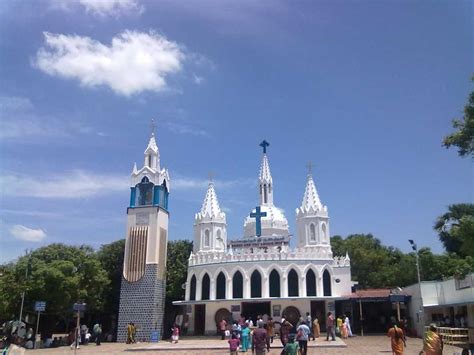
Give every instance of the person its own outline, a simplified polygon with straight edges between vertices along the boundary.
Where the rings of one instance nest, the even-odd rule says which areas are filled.
[[[72,336],[70,335],[70,339],[72,338],[72,342],[70,345],[71,349],[74,349],[74,346],[77,350],[78,349],[80,348],[79,344],[80,338],[80,331],[79,327],[76,327],[72,332]]]
[[[253,331],[252,342],[252,353],[255,353],[255,355],[264,355],[265,353],[267,334],[266,330],[263,327],[264,324],[263,321],[257,321],[257,328]]]
[[[133,327],[132,322],[129,322],[127,326],[127,338],[126,343],[129,344],[134,343],[133,340],[132,331],[133,333]]]
[[[240,342],[236,335],[237,334],[232,334],[232,337],[229,341],[228,339],[230,354],[233,355],[237,355]]]
[[[310,331],[310,336],[308,340],[311,340],[311,335],[313,338],[313,340],[315,340],[313,330],[312,318],[309,312],[307,312],[306,315],[306,325],[309,327]]]
[[[291,338],[290,336],[288,342],[286,345],[283,351],[284,354],[289,355],[297,355],[299,348],[298,342],[297,344],[293,336]]]
[[[403,330],[397,326],[396,322],[394,322],[392,327],[388,330],[387,336],[391,338],[391,341],[392,355],[403,355],[404,351],[404,347],[406,347],[406,343],[404,337]]]
[[[242,350],[243,352],[247,352],[249,345],[250,332],[250,328],[246,325],[248,324],[244,324],[244,325],[241,332],[241,336],[242,344],[241,343]]]
[[[345,322],[341,322],[340,328],[340,334],[341,338],[346,339],[347,339],[348,335],[348,330]],[[338,321],[340,320],[338,317]],[[342,317],[345,318],[345,316]]]
[[[425,355],[441,355],[443,351],[443,343],[441,338],[437,333],[437,329],[435,324],[431,324],[428,331],[425,334],[423,342],[423,351]]]
[[[100,323],[96,323],[93,328],[93,329],[95,336],[95,341],[97,346],[99,346],[101,345],[101,341],[102,327]]]
[[[303,355],[307,355],[307,349],[308,341],[311,331],[310,333],[310,328],[307,326],[306,321],[303,321],[297,329],[297,338],[300,350],[300,354]]]
[[[269,342],[272,343],[273,343],[274,335],[274,323],[272,319],[272,317],[269,317],[266,324],[267,328],[267,334],[269,338]]]
[[[219,328],[221,335],[221,340],[225,340],[225,332],[227,324],[226,320],[223,317],[219,323]]]
[[[336,319],[336,327],[335,332],[337,336],[342,336],[342,328],[343,322],[342,317],[338,316]]]
[[[327,317],[326,323],[327,333],[326,341],[329,341],[329,335],[330,337],[331,335],[332,341],[335,341],[335,328],[334,330],[335,324],[335,320],[333,314],[332,316],[332,312],[328,312]]]
[[[236,338],[239,339],[240,339],[241,327],[237,321],[234,321],[232,327],[232,335],[236,335]]]
[[[317,317],[315,317],[313,321],[313,335],[315,338],[319,338],[320,334],[320,328],[319,321]],[[314,338],[313,340],[315,340]]]
[[[344,323],[346,327],[347,335],[348,337],[352,337],[353,336],[351,328],[350,321],[349,317],[346,314],[344,317]]]
[[[178,343],[179,337],[179,326],[175,323],[173,327],[172,328],[172,333],[171,342]]]
[[[88,331],[87,325],[83,324],[82,324],[80,328],[80,332],[81,344],[85,345],[86,341],[85,336]]]
[[[88,345],[88,344],[90,340],[91,334],[88,330],[85,336],[85,344],[83,345]]]
[[[293,325],[288,321],[284,318],[283,317],[281,321],[280,334],[280,338],[283,348],[285,348],[286,344],[287,344],[289,339],[289,334],[292,327],[293,329]]]

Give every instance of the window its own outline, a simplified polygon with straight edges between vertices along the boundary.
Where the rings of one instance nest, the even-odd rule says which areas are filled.
[[[208,248],[210,245],[210,231],[207,229],[206,228],[204,235],[204,247]]]
[[[290,297],[299,296],[299,284],[298,275],[294,269],[291,269],[288,275],[288,296]]]
[[[210,279],[208,274],[206,273],[203,278],[202,281],[202,290],[201,295],[202,295],[201,299],[204,300],[209,300],[210,298]]]
[[[256,270],[252,273],[251,278],[251,298],[258,298],[262,297],[262,284],[261,275],[259,271]]]
[[[243,298],[243,277],[240,271],[238,271],[234,274],[232,282],[233,284],[233,298]]]
[[[316,240],[316,229],[314,223],[311,223],[309,228],[310,234],[309,232],[310,236],[309,234],[310,237],[309,240],[313,242],[317,241]]]
[[[149,179],[146,177],[144,177],[141,182],[137,185],[138,189],[137,201],[136,205],[140,206],[151,205],[152,205],[153,201],[153,183],[149,182]]]
[[[316,296],[316,277],[314,272],[310,268],[306,274],[306,284],[307,296]]]
[[[226,280],[225,276],[223,272],[220,272],[217,278],[216,287],[216,299],[225,299],[226,291]]]
[[[323,274],[323,286],[324,296],[330,296],[332,295],[331,284],[331,277],[329,272],[327,271],[329,270],[325,270]]]
[[[327,230],[326,225],[327,224],[323,223],[321,228],[322,230],[322,240],[323,242],[327,242]]]
[[[267,186],[265,183],[263,187],[264,189],[264,203],[267,203],[267,197],[268,199],[267,194]]]
[[[270,274],[269,281],[269,293],[270,297],[280,297],[280,276],[278,272],[274,269]]]
[[[196,298],[196,278],[194,274],[191,279],[190,286],[190,300],[195,300]]]

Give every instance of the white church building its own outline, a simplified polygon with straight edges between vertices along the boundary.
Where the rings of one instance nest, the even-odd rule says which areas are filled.
[[[200,211],[195,215],[194,230],[194,249],[189,258],[185,300],[173,303],[182,306],[189,320],[188,334],[215,334],[217,322],[222,318],[238,320],[242,314],[255,320],[258,314],[271,316],[278,321],[284,316],[291,322],[296,322],[300,315],[310,314],[318,317],[324,329],[325,314],[336,309],[336,301],[347,299],[352,287],[349,256],[333,256],[330,243],[330,220],[327,206],[323,205],[319,197],[311,172],[308,175],[301,205],[296,210],[296,237],[290,234],[288,222],[282,210],[275,205],[277,196],[266,151],[269,143],[262,141],[263,153],[258,180],[259,203],[244,220],[243,239],[227,240],[226,215],[220,208],[214,184],[210,182]],[[296,239],[294,248],[289,245],[292,238]]]

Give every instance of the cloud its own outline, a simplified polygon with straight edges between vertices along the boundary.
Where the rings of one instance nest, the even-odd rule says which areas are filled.
[[[37,109],[29,99],[24,97],[16,97],[0,96],[0,139],[12,139],[20,137],[56,137],[69,137],[75,134],[89,134],[94,132],[92,127],[86,126],[77,120],[62,120],[52,116],[44,115],[37,113]]]
[[[195,84],[200,85],[202,82],[203,84],[204,78],[195,74],[193,74],[193,79],[195,83]]]
[[[202,190],[206,189],[210,181],[206,179],[200,179],[178,176],[180,177],[171,180],[172,186],[175,190],[191,190],[195,189]],[[217,189],[228,190],[240,186],[249,186],[255,184],[255,179],[247,179],[243,179],[227,180],[215,180],[214,183]]]
[[[46,237],[46,232],[41,229],[34,229],[26,227],[22,225],[15,225],[10,228],[10,234],[15,238],[21,240],[33,242],[38,242],[42,240]]]
[[[123,15],[141,15],[144,11],[144,6],[140,5],[137,0],[80,0],[76,1],[66,0],[51,0],[50,4],[53,9],[71,12],[82,6],[86,12],[99,17],[113,17],[117,18]]]
[[[36,178],[29,176],[18,174],[6,175],[0,176],[0,182],[1,194],[4,196],[28,197],[52,199],[74,199],[91,197],[119,191],[126,191],[128,186],[126,177],[96,174],[79,170],[75,170],[66,174],[50,177]],[[8,186],[17,186],[19,185],[23,187],[19,189],[8,188]]]
[[[209,136],[208,132],[202,129],[196,128],[188,124],[176,122],[165,122],[165,124],[166,128],[172,132],[180,134],[187,134],[197,136]]]
[[[176,43],[155,32],[146,33],[126,30],[112,39],[110,46],[90,38],[73,35],[56,34],[44,32],[45,45],[38,50],[33,65],[51,76],[78,80],[82,86],[91,88],[101,86],[107,86],[119,95],[129,96],[145,91],[161,92],[168,89],[167,77],[182,70],[186,55],[182,47]]]

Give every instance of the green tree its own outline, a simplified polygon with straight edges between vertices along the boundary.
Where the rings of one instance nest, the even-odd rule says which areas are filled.
[[[166,296],[169,301],[181,300],[184,299],[185,290],[181,286],[186,282],[187,276],[188,260],[193,247],[193,242],[186,240],[178,240],[176,241],[169,241],[167,251],[167,279]]]
[[[458,149],[458,154],[462,157],[472,155],[474,152],[474,92],[471,92],[469,96],[468,103],[465,105],[463,118],[461,120],[457,119],[453,119],[453,126],[456,130],[455,132],[445,137],[443,141],[443,145],[447,148],[455,145]],[[474,77],[472,77],[470,81],[474,81]]]
[[[474,255],[474,204],[464,203],[459,204],[453,204],[448,207],[448,212],[437,218],[434,228],[438,233],[441,241],[448,252],[457,254],[463,256]]]

